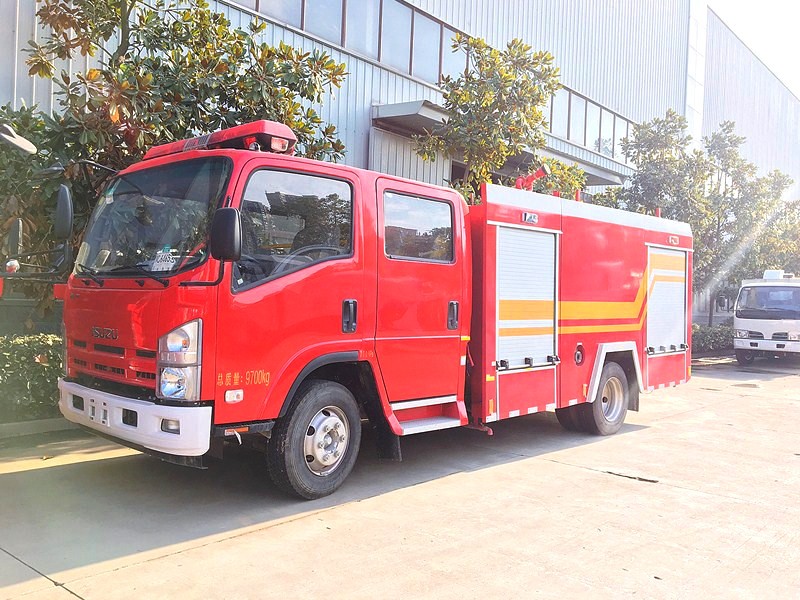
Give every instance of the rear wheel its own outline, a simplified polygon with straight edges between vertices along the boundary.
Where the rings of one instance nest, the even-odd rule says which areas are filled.
[[[579,417],[585,431],[598,435],[610,435],[616,433],[621,427],[627,414],[629,398],[627,378],[624,371],[620,365],[614,362],[604,364],[597,393],[594,402],[577,405]]]
[[[754,362],[755,358],[755,352],[751,350],[741,349],[736,349],[735,354],[737,361],[739,365],[744,366],[750,365]]]
[[[578,414],[579,406],[577,405],[567,407],[555,410],[556,416],[558,421],[563,428],[569,431],[573,431],[578,432],[583,431],[581,421]]]
[[[354,466],[359,449],[361,432],[360,412],[354,397],[347,388],[335,382],[314,380],[301,385],[286,415],[277,422],[267,446],[267,463],[269,474],[276,486],[288,493],[307,499],[319,498],[330,494],[340,487]]]

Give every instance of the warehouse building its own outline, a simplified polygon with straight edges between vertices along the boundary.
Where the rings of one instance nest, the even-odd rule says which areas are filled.
[[[547,109],[549,125],[545,155],[576,163],[586,171],[590,186],[619,185],[634,172],[622,155],[620,143],[634,124],[662,116],[670,108],[687,117],[691,133],[696,140],[714,131],[722,120],[735,120],[737,133],[748,138],[742,153],[764,173],[776,167],[796,180],[786,196],[800,197],[800,101],[737,37],[702,0],[664,0],[660,2],[573,0],[264,0],[214,0],[211,7],[227,14],[234,27],[243,26],[256,15],[272,24],[266,34],[268,43],[283,42],[306,49],[321,47],[347,66],[348,76],[342,88],[321,108],[322,117],[336,125],[347,149],[345,163],[441,184],[461,169],[457,161],[423,162],[415,153],[409,136],[440,121],[442,97],[436,84],[441,74],[455,74],[464,68],[464,56],[450,52],[451,38],[458,32],[482,38],[498,49],[516,37],[536,48],[553,53],[565,87],[553,97]],[[29,78],[24,62],[26,42],[40,34],[35,23],[35,0],[4,0],[0,5],[0,104],[36,104],[45,109],[55,108],[52,82]],[[69,70],[85,70],[86,63],[62,65]]]

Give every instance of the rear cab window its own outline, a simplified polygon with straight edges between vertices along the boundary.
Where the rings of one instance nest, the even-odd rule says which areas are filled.
[[[421,197],[413,194],[386,191],[383,198],[384,206],[384,253],[390,259],[448,263],[452,263],[454,259],[453,234],[453,208],[448,202]]]

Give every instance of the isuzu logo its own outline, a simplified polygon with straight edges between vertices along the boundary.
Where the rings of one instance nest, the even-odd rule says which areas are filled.
[[[96,338],[105,339],[109,339],[116,340],[118,337],[118,330],[116,329],[99,327],[93,326],[91,330],[92,337]]]

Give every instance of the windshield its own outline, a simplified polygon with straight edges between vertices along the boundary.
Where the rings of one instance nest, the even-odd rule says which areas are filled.
[[[76,260],[75,274],[103,274],[147,271],[161,275],[169,275],[195,265],[204,260],[207,254],[207,237],[211,214],[216,208],[227,186],[231,171],[231,162],[222,156],[180,162],[138,171],[118,177],[111,181],[95,207]]]
[[[777,286],[763,286],[743,287],[740,291],[737,301],[736,310],[736,316],[742,318],[779,320],[784,319],[800,319],[800,286]]]

